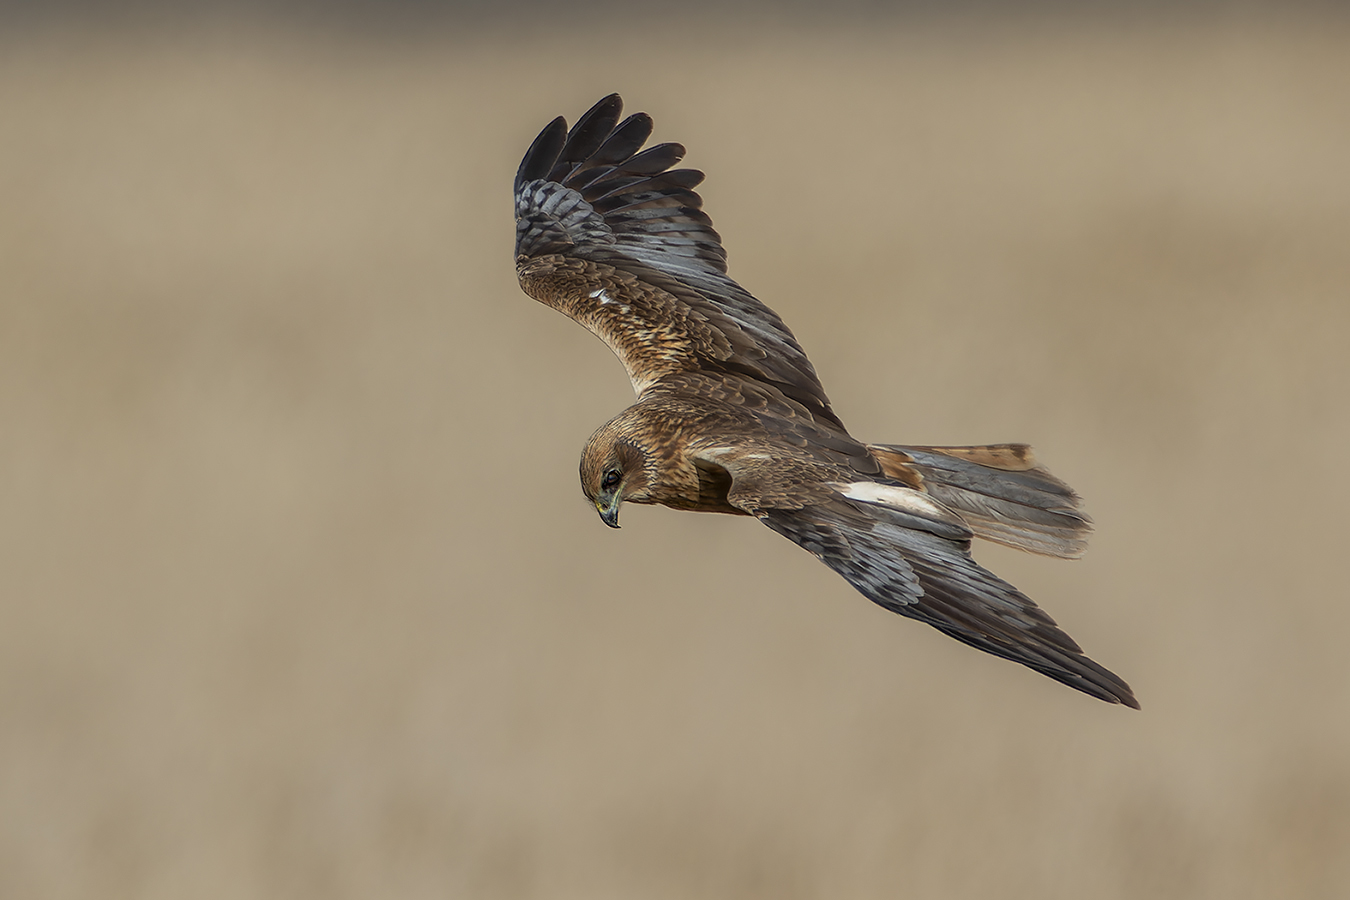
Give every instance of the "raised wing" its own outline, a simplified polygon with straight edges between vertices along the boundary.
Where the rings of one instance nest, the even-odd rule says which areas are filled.
[[[954,638],[983,651],[1019,663],[1098,699],[1139,708],[1130,687],[1122,679],[1084,655],[1080,647],[1031,599],[975,562],[970,554],[971,528],[962,517],[926,493],[904,485],[865,481],[823,483],[811,480],[820,473],[803,471],[782,480],[778,466],[762,466],[753,454],[730,450],[708,457],[729,476],[728,501],[812,553],[872,601],[896,613],[925,623]]]
[[[826,424],[843,429],[805,353],[781,318],[726,275],[726,254],[694,188],[704,179],[701,171],[673,168],[685,155],[681,144],[664,143],[641,149],[653,130],[652,118],[641,112],[621,120],[622,101],[612,94],[595,105],[570,129],[560,116],[541,132],[525,155],[515,179],[516,255],[518,274],[524,292],[572,317],[603,339],[623,362],[640,396],[670,373],[706,370],[769,384]]]

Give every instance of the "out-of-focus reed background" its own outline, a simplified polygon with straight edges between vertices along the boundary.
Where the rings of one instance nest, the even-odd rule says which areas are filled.
[[[1350,498],[1350,18],[1318,7],[1276,12],[1211,4],[1131,15],[915,11],[873,16],[669,11],[642,19],[539,4],[513,19],[438,13],[278,16],[207,5],[192,17],[11,16],[0,38],[0,896],[8,898],[443,898],[1336,898],[1350,896],[1350,605],[1343,565]],[[685,142],[738,277],[793,325],[851,429],[863,439],[919,443],[1027,442],[1084,496],[1099,528],[1087,558],[1067,564],[982,545],[977,556],[1039,600],[1094,656],[1134,684],[1143,713],[1105,705],[875,608],[806,554],[752,521],[629,507],[614,533],[580,499],[574,462],[589,432],[632,399],[620,366],[581,328],[519,294],[512,271],[509,185],[520,155],[541,126],[614,90],[657,118],[657,138]]]

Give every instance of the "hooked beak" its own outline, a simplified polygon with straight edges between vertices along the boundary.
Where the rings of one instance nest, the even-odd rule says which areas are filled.
[[[617,494],[608,500],[601,498],[595,501],[596,508],[603,522],[611,528],[619,528],[618,519],[619,506],[621,505],[621,499]]]

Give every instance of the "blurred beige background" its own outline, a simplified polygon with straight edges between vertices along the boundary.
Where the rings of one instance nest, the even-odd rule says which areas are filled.
[[[874,21],[702,15],[458,23],[452,15],[400,30],[225,16],[160,24],[34,20],[0,35],[0,897],[16,898],[1217,898],[1350,897],[1350,606],[1344,572],[1350,431],[1350,17],[1203,10],[1185,16],[1118,18],[901,15]],[[793,325],[851,430],[867,440],[924,443],[1024,441],[1083,494],[1099,528],[1087,558],[1066,564],[982,545],[978,557],[1040,601],[1094,656],[1133,683],[1144,712],[1107,706],[875,608],[806,554],[752,521],[627,508],[622,532],[607,530],[580,497],[574,464],[588,434],[632,399],[620,365],[585,331],[520,294],[511,267],[510,181],[523,149],[552,115],[575,117],[612,89],[657,118],[657,138],[685,142],[738,278]]]

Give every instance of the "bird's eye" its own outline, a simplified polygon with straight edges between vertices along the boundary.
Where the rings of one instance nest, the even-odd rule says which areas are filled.
[[[621,473],[616,469],[610,469],[604,475],[601,484],[601,488],[607,491],[611,490],[617,486],[621,480]]]

